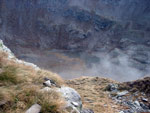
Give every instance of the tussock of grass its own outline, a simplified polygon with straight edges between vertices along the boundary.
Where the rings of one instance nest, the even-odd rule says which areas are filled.
[[[37,72],[37,77],[33,80],[36,82],[41,83],[39,84],[43,83],[43,78],[47,77],[48,78],[54,81],[55,81],[55,83],[59,86],[64,85],[65,84],[61,77],[56,74],[49,71],[43,70],[41,70]]]
[[[27,108],[28,108],[32,105],[37,102],[38,98],[37,97],[37,91],[35,89],[31,88],[32,89],[27,89],[20,92],[16,95],[15,100],[16,102],[23,101]]]
[[[64,84],[64,82],[57,74],[44,70],[36,70],[32,67],[31,66],[27,66],[24,64],[20,64],[18,63],[13,59],[8,60],[7,58],[7,54],[3,52],[0,52],[0,101],[6,101],[7,103],[1,107],[0,108],[0,113],[23,113],[32,106],[32,105],[36,103],[40,105],[41,105],[42,108],[41,113],[63,113],[62,108],[61,110],[62,105],[64,105],[63,101],[61,97],[58,93],[59,92],[52,91],[48,93],[49,92],[43,92],[45,93],[40,92],[40,89],[43,87],[42,84],[44,81],[42,80],[46,77],[56,82],[57,86]]]
[[[49,92],[45,93],[43,96],[43,94],[39,94],[40,97],[37,103],[42,106],[42,108],[41,112],[44,113],[60,113],[60,111],[59,111],[61,106],[63,106],[63,104],[64,104],[62,100],[60,100],[60,97],[58,93],[56,92],[50,92],[48,93]]]
[[[65,105],[65,104],[59,93],[54,91],[48,92],[44,92],[44,93],[40,91],[40,87],[36,86],[31,86],[30,89],[28,85],[28,87],[23,87],[24,89],[20,91],[14,92],[11,94],[7,94],[11,92],[8,92],[4,93],[0,92],[0,101],[2,100],[6,100],[7,102],[1,109],[0,107],[0,112],[5,113],[15,113],[24,112],[34,104],[39,104],[42,108],[40,113],[66,113],[62,111],[61,111],[62,106]],[[10,97],[5,97],[8,96]]]
[[[1,106],[0,107],[0,113],[10,113],[7,111],[11,111],[10,110],[13,105],[13,94],[11,92],[13,91],[3,88],[0,87],[0,103],[3,103],[4,101],[5,104]]]
[[[19,82],[17,76],[16,72],[16,68],[12,66],[8,66],[3,68],[3,72],[0,73],[0,82],[6,84],[17,84]]]
[[[20,102],[24,104],[27,107],[24,109],[27,109],[32,106],[32,105],[36,103],[40,105],[41,105],[42,108],[41,113],[60,113],[60,106],[62,106],[63,102],[60,97],[60,95],[56,92],[55,91],[47,92],[43,93],[39,91],[38,87],[33,87],[25,89],[17,94],[14,100],[15,100],[16,103]]]
[[[12,97],[13,93],[11,89],[7,89],[7,88],[0,87],[0,101],[4,100],[8,101],[12,99]]]

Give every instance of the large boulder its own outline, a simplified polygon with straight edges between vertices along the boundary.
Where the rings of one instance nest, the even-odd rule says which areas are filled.
[[[31,106],[25,113],[40,113],[41,109],[41,106],[37,104],[35,104]]]
[[[65,99],[67,103],[66,108],[69,109],[70,109],[70,108],[78,113],[79,112],[80,113],[82,109],[82,103],[80,95],[73,89],[69,87],[62,87],[58,89],[58,90],[62,95]]]

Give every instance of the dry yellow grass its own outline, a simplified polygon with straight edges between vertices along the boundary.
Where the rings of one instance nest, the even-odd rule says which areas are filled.
[[[62,78],[58,75],[49,71],[44,70],[40,69],[42,70],[35,70],[32,66],[28,66],[24,64],[15,63],[17,62],[14,60],[8,60],[7,58],[7,54],[3,52],[0,52],[0,69],[4,68],[2,67],[7,67],[7,66],[16,68],[17,70],[17,76],[23,78],[24,76],[24,81],[27,82],[41,83],[40,84],[43,82],[43,78],[46,77],[53,80],[59,85],[65,84],[64,83],[64,82]]]
[[[60,113],[61,106],[65,104],[62,102],[64,102],[60,95],[56,92],[55,91],[49,92],[44,92],[44,93],[40,91],[40,88],[36,86],[31,86],[33,87],[24,87],[24,89],[17,94],[15,98],[15,99],[20,106],[20,103],[24,104],[25,109],[29,108],[29,107],[35,103],[39,104],[39,106],[40,104],[42,108],[41,112],[44,113]],[[19,109],[19,105],[18,107],[17,105],[17,109]],[[20,109],[22,109],[22,105],[21,107]]]
[[[46,77],[56,82],[56,83],[59,87],[60,85],[64,84],[63,78],[62,80],[57,74],[44,70],[37,70],[31,66],[28,66],[24,64],[20,64],[15,61],[15,59],[9,59],[7,58],[7,54],[3,52],[0,52],[0,102],[5,102],[5,104],[1,106],[0,107],[0,112],[3,113],[22,113],[26,111],[30,106],[36,103],[40,104],[42,107],[41,113],[62,113],[64,112],[61,107],[64,105],[64,101],[58,93],[59,92],[52,91],[49,93],[44,93],[44,94],[39,90],[43,88],[42,83],[43,83],[43,79]]]

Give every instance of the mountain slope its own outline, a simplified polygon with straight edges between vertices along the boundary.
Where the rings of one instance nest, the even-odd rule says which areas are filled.
[[[20,58],[34,63],[43,68],[50,69],[52,68],[51,63],[43,65],[41,65],[37,62],[40,60],[48,63],[49,51],[54,49],[61,50],[65,50],[77,52],[81,51],[91,53],[96,51],[101,54],[103,51],[106,55],[110,55],[113,58],[122,54],[126,54],[129,58],[130,66],[140,71],[138,76],[144,75],[149,73],[150,57],[150,38],[150,21],[149,23],[150,15],[150,1],[148,0],[110,0],[48,0],[44,1],[40,0],[12,0],[14,1],[6,0],[0,0],[0,37],[9,48],[14,52],[16,56]],[[52,71],[58,72],[57,67]],[[42,59],[40,55],[42,55],[47,58]],[[119,50],[120,52],[116,51]]]

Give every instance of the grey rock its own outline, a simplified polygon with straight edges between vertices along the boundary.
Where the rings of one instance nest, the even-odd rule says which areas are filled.
[[[37,104],[35,104],[31,106],[25,113],[40,113],[41,109],[41,106]]]
[[[47,85],[45,84],[50,85],[51,82],[51,85],[56,86],[56,82],[55,81],[45,77],[44,80],[46,81],[42,84],[45,85]]]
[[[130,109],[122,111],[120,112],[127,113],[134,113],[145,112],[149,112],[150,110],[145,104],[138,102],[140,101],[135,101],[129,100],[131,101],[124,101],[124,105],[128,106]]]
[[[80,112],[83,113],[94,113],[94,111],[90,109],[84,109]]]
[[[117,97],[121,97],[124,96],[130,92],[127,91],[121,91],[123,92],[118,92],[117,95]]]
[[[72,102],[70,103],[76,107],[79,107],[79,104],[75,102]]]
[[[111,91],[118,91],[118,85],[116,84],[109,84],[106,88],[106,90]]]
[[[150,110],[148,106],[143,103],[140,103],[140,106],[145,110]]]
[[[135,101],[134,104],[136,109],[140,109],[141,107],[139,102],[137,101]]]
[[[149,112],[150,110],[148,106],[140,101],[138,101],[142,99],[141,98],[137,98],[137,100],[135,101],[133,101],[133,98],[137,96],[138,96],[138,92],[134,93],[134,94],[129,96],[126,94],[130,93],[127,91],[123,91],[121,92],[114,92],[118,95],[114,96],[111,96],[112,98],[115,102],[125,106],[129,107],[129,109],[120,111],[119,113],[136,113],[145,112]],[[145,102],[148,100],[142,97],[145,101]]]
[[[42,84],[45,86],[51,87],[52,85],[51,81],[49,80],[46,81]]]
[[[148,102],[148,99],[147,99],[143,97],[142,96],[142,101],[147,102]]]
[[[58,92],[62,93],[62,95],[65,99],[67,102],[67,106],[73,106],[71,107],[75,108],[80,112],[82,109],[82,103],[80,95],[73,89],[69,87],[62,87],[58,89]]]
[[[73,113],[81,113],[77,110],[78,109],[72,106],[66,106],[66,108],[64,108],[68,111],[66,112]]]

